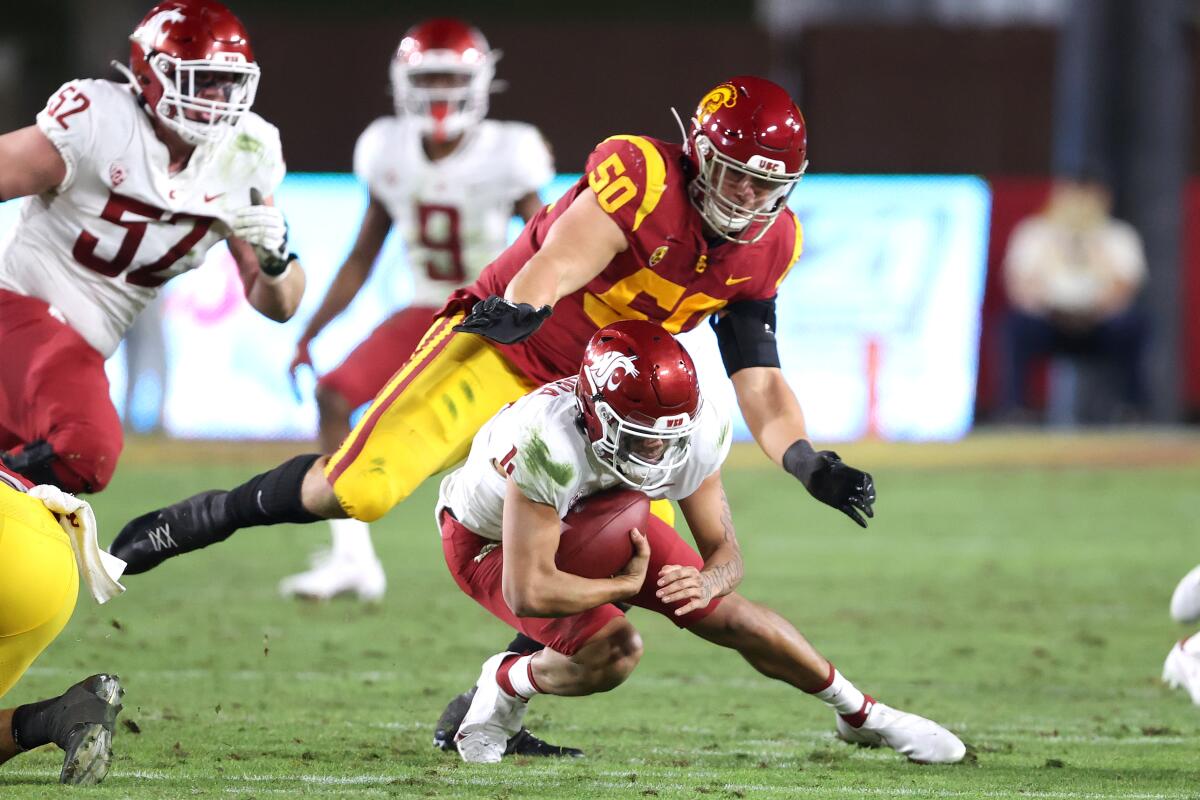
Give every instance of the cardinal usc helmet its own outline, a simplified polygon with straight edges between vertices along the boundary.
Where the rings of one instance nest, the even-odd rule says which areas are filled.
[[[391,75],[395,105],[398,114],[407,115],[418,121],[423,132],[439,140],[458,136],[483,119],[487,113],[499,51],[492,50],[479,29],[453,18],[435,18],[420,23],[405,33],[392,62]]]
[[[145,99],[147,108],[165,125],[190,144],[197,145],[219,140],[236,127],[253,104],[260,74],[245,28],[232,12],[215,0],[167,0],[153,7],[136,27],[130,38],[131,45],[130,66],[126,73],[135,88]]]
[[[736,76],[716,86],[703,96],[691,121],[691,129],[685,133],[685,146],[697,172],[689,187],[692,203],[715,232],[728,240],[745,244],[758,241],[785,207],[790,194],[806,169],[807,136],[805,120],[799,108],[783,88],[768,80],[752,76]]]
[[[585,433],[598,460],[626,484],[642,491],[652,491],[669,483],[673,471],[685,463],[690,453],[692,433],[697,426],[702,402],[694,363],[685,348],[669,333],[655,323],[642,320],[621,320],[597,331],[587,345],[575,390]]]

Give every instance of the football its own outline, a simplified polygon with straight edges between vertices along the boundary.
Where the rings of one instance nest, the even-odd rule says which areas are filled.
[[[562,522],[562,532],[556,556],[556,564],[561,570],[587,578],[603,578],[611,576],[623,568],[634,553],[628,532],[635,527],[645,534],[649,515],[650,501],[644,493],[628,489],[615,489],[586,498],[576,505]]]

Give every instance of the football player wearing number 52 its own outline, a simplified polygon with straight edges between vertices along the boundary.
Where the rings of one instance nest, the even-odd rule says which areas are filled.
[[[235,260],[250,304],[270,320],[287,321],[296,310],[304,290],[305,275],[288,247],[286,222],[271,199],[285,172],[277,129],[250,111],[260,74],[244,26],[227,8],[212,0],[167,0],[153,7],[132,32],[129,67],[113,62],[129,81],[71,80],[53,94],[33,125],[0,136],[0,201],[24,196],[17,226],[0,253],[0,462],[35,483],[54,485],[73,493],[101,491],[111,479],[123,442],[118,416],[111,403],[104,365],[140,311],[168,279],[200,265],[213,244],[225,240]]]
[[[354,152],[354,171],[368,189],[368,202],[355,243],[298,342],[291,370],[312,364],[308,350],[313,339],[350,304],[368,278],[391,229],[402,239],[413,286],[412,302],[381,323],[335,369],[320,376],[315,395],[320,413],[319,443],[323,452],[333,453],[350,432],[351,412],[371,400],[411,355],[449,293],[473,282],[506,245],[508,228],[514,212],[527,222],[543,206],[537,191],[554,177],[551,155],[538,129],[524,123],[486,119],[499,51],[492,50],[479,30],[455,18],[437,18],[418,23],[404,34],[390,68],[396,114],[378,118],[361,134]],[[349,592],[371,602],[382,597],[386,581],[365,521],[350,518],[331,520],[333,547],[308,570],[280,583],[282,594],[321,600]]]

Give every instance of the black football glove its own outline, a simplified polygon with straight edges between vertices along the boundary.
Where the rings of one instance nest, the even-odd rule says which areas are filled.
[[[873,519],[873,506],[876,496],[873,480],[870,474],[844,464],[836,452],[830,451],[815,452],[807,440],[799,439],[785,453],[783,459],[784,468],[802,482],[805,487],[814,498],[841,511],[862,527],[868,527],[862,514]]]
[[[453,331],[477,334],[502,344],[514,344],[531,336],[552,313],[551,307],[547,305],[537,309],[526,303],[514,304],[501,297],[493,295],[484,300],[477,302],[470,313],[461,323],[453,327]]]

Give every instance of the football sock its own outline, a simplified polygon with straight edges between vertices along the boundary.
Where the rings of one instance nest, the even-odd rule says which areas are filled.
[[[852,727],[860,727],[864,722],[874,700],[858,689],[830,664],[828,677],[823,688],[808,692],[836,711]]]
[[[540,692],[533,678],[531,663],[533,655],[522,655],[512,654],[502,661],[496,675],[497,682],[502,690],[508,694],[526,702],[535,694]]]
[[[270,471],[258,475],[219,498],[225,502],[214,502],[214,516],[222,516],[236,528],[285,523],[307,523],[322,519],[303,507],[301,496],[301,489],[305,474],[320,455],[308,454],[295,457]]]
[[[82,682],[73,686],[60,696],[18,707],[14,710],[12,718],[12,737],[20,750],[29,750],[52,742],[65,749],[72,729],[79,724],[103,723],[114,715],[108,703],[83,686]]]
[[[333,554],[337,556],[343,556],[352,560],[376,560],[377,557],[371,541],[369,524],[352,518],[330,520],[332,534]]]
[[[544,649],[544,645],[521,633],[517,633],[515,637],[504,649],[511,652],[521,654],[530,654]]]

